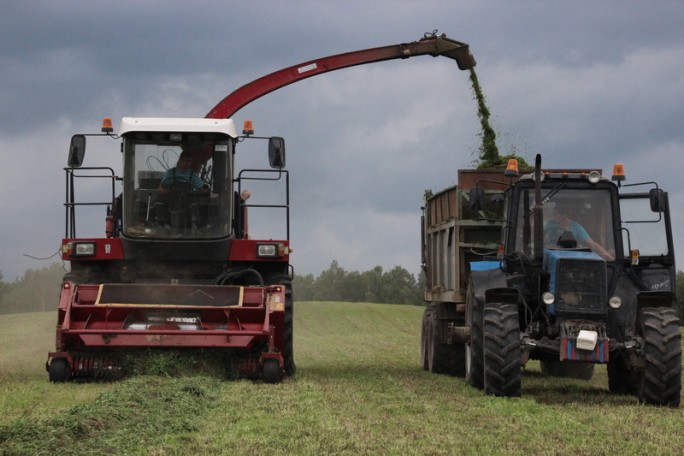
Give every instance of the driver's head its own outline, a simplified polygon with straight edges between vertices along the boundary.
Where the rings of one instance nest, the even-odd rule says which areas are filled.
[[[570,205],[566,202],[557,202],[554,208],[554,216],[557,218],[569,218],[570,209]]]
[[[187,169],[191,168],[193,161],[192,155],[188,152],[187,151],[183,151],[180,155],[177,164],[178,167],[182,169]]]

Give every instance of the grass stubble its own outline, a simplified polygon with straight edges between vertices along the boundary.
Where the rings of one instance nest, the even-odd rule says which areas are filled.
[[[295,355],[299,369],[296,375],[275,386],[256,381],[232,378],[225,366],[216,366],[223,358],[207,358],[204,362],[170,353],[149,355],[136,374],[111,382],[49,384],[43,364],[53,341],[53,313],[36,313],[0,317],[0,342],[11,349],[0,352],[0,454],[128,454],[151,455],[216,454],[295,454],[299,455],[366,454],[424,455],[471,454],[591,455],[614,454],[681,454],[684,447],[684,411],[639,405],[634,397],[613,395],[608,393],[605,367],[598,366],[591,381],[560,379],[542,376],[537,362],[529,362],[523,377],[523,397],[512,399],[489,397],[465,385],[463,379],[431,374],[419,369],[418,348],[421,307],[376,304],[319,302],[295,304]],[[15,329],[29,323],[42,331],[24,332]]]

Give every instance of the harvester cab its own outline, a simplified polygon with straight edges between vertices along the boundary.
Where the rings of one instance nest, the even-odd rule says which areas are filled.
[[[107,118],[100,135],[74,135],[69,151],[66,186],[66,233],[62,243],[61,256],[72,268],[64,277],[57,324],[57,350],[49,354],[47,368],[53,382],[79,377],[101,376],[121,369],[116,360],[121,351],[137,348],[194,348],[243,349],[252,356],[241,368],[263,372],[264,380],[272,383],[293,372],[291,271],[289,264],[289,178],[285,166],[285,146],[282,137],[254,137],[250,122],[239,136],[231,119],[149,118],[124,118],[116,136]],[[252,206],[284,209],[284,239],[253,240],[248,231],[247,212],[250,205],[242,186],[248,180],[266,181],[280,187],[274,193],[284,196],[278,204]],[[83,167],[87,136],[104,136],[120,140],[124,171],[120,177],[109,167]],[[239,142],[268,139],[269,168],[236,171],[234,158]],[[95,205],[103,206],[104,237],[79,237],[76,232],[77,210]],[[76,187],[91,185],[94,179],[105,183],[109,196],[106,201],[85,201],[76,197]]]

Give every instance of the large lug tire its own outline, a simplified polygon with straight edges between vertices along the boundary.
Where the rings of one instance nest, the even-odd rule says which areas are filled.
[[[421,360],[423,364],[423,368],[432,373],[459,376],[465,376],[465,344],[449,344],[439,339],[439,324],[437,308],[439,304],[431,303],[425,311],[423,320]]]
[[[285,373],[289,376],[293,376],[296,371],[296,365],[294,360],[293,339],[293,322],[294,318],[293,313],[293,297],[292,282],[290,277],[284,274],[275,276],[269,278],[268,283],[271,284],[283,285],[285,288],[285,299],[284,332],[284,343],[282,355],[284,364]]]
[[[638,385],[639,381],[634,371],[630,370],[627,364],[626,356],[622,353],[611,354],[610,360],[607,365],[608,382],[609,386],[609,391],[614,394],[631,395],[636,395],[638,391]]]
[[[638,390],[638,396],[640,401],[647,404],[676,407],[680,406],[681,379],[682,371],[681,356],[682,352],[681,343],[681,335],[679,327],[679,319],[675,310],[667,308],[645,308],[640,311],[639,326],[639,332],[643,340],[644,370],[639,379]]]
[[[551,360],[541,360],[540,363],[542,373],[548,375],[559,377],[579,379],[584,380],[588,380],[592,379],[594,372],[595,364],[575,361],[561,361],[557,359],[553,359]]]
[[[485,393],[505,397],[516,397],[521,395],[521,355],[519,321],[517,305],[502,304],[485,307],[483,328],[484,336],[484,385]]]
[[[469,287],[466,305],[466,322],[471,328],[470,340],[465,347],[465,377],[467,384],[479,389],[484,389],[484,349],[483,326],[483,315],[484,307],[483,303],[476,299],[471,287]]]
[[[53,358],[49,366],[49,378],[50,382],[55,383],[61,383],[65,382],[69,380],[69,372],[67,359],[63,358]]]

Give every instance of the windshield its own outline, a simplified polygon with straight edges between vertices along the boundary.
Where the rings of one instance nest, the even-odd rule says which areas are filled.
[[[615,243],[610,191],[596,188],[570,189],[561,186],[542,188],[544,248],[588,248],[607,259],[613,259],[615,255]],[[515,229],[515,245],[513,250],[521,251],[530,254],[533,248],[534,218],[531,213],[534,206],[534,190],[530,188],[521,190]]]
[[[221,134],[185,133],[130,133],[124,140],[124,171],[123,234],[130,237],[174,239],[195,239],[225,237],[231,233],[233,195],[232,186],[232,143],[229,137]]]

